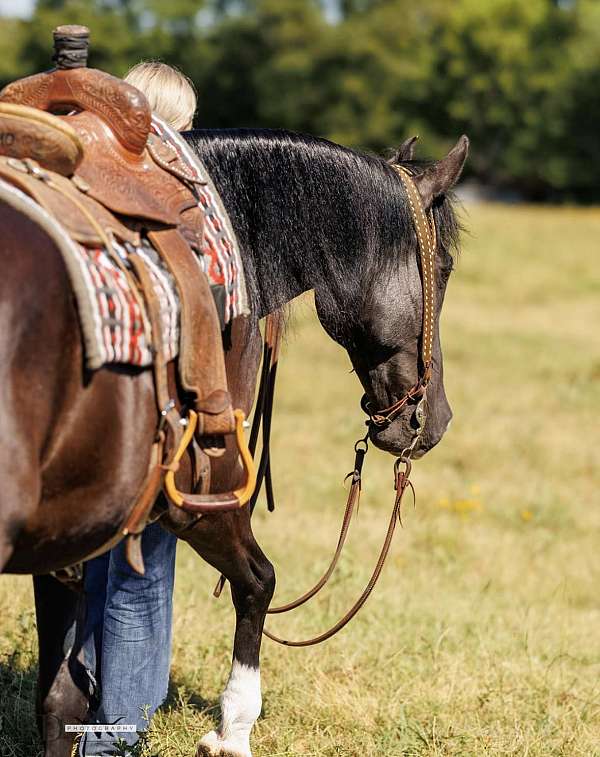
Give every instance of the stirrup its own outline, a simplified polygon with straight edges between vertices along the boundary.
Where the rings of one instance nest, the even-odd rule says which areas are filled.
[[[256,468],[245,437],[244,429],[245,413],[238,408],[234,413],[236,424],[235,432],[237,445],[245,471],[246,481],[242,487],[231,492],[219,494],[186,494],[179,491],[175,483],[175,471],[179,462],[192,440],[198,421],[197,413],[191,410],[189,414],[187,426],[179,446],[166,475],[164,487],[167,495],[171,502],[185,511],[195,513],[205,513],[226,512],[244,507],[250,499],[256,486]]]

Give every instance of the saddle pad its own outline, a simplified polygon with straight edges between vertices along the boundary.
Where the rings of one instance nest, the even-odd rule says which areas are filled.
[[[90,354],[97,354],[100,365],[117,363],[141,367],[153,364],[153,341],[149,320],[145,308],[133,294],[128,279],[103,248],[91,248],[78,244],[79,265],[82,269],[82,282],[86,288],[86,296],[77,298],[79,312],[84,308],[89,308],[91,318],[84,319],[94,323],[95,329],[86,340],[87,345],[93,342],[93,351],[86,350],[87,363],[90,368],[100,366],[91,364]],[[145,239],[138,248],[128,243],[122,246],[113,242],[114,247],[125,263],[129,254],[135,251],[144,261],[150,274],[160,306],[162,327],[162,342],[165,361],[169,361],[177,357],[179,346],[179,302],[173,279],[152,247]]]
[[[61,252],[73,288],[83,336],[86,367],[93,371],[107,364],[125,364],[138,367],[150,366],[153,362],[152,337],[149,320],[143,304],[136,298],[124,273],[103,248],[96,246],[86,246],[75,241],[58,221],[32,198],[13,185],[0,179],[0,201],[10,204],[40,226],[51,238]],[[113,246],[125,264],[129,254],[135,250],[143,259],[153,280],[161,311],[163,352],[167,361],[174,359],[179,351],[179,322],[180,306],[173,279],[148,241],[144,239],[138,247],[127,242],[122,245],[113,241]]]
[[[225,324],[240,315],[249,315],[249,310],[242,263],[238,242],[232,227],[228,214],[205,166],[186,143],[183,137],[154,113],[152,120],[151,132],[176,150],[180,159],[189,169],[199,199],[199,204],[205,214],[203,255],[205,269],[211,285],[223,287],[225,296],[223,319]]]

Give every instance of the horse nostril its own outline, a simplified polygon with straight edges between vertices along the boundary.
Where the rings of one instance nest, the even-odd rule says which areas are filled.
[[[370,415],[371,415],[371,409],[370,404],[368,398],[366,394],[363,394],[360,403],[361,408],[365,414]]]

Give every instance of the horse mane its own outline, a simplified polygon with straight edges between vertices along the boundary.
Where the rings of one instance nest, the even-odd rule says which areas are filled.
[[[344,319],[349,315],[340,306],[340,293],[361,291],[369,281],[382,274],[392,272],[404,255],[418,254],[417,239],[402,182],[386,160],[379,156],[361,153],[320,138],[284,130],[252,129],[210,129],[185,132],[186,140],[204,162],[228,210],[241,247],[245,263],[251,262],[251,250],[261,250],[261,277],[271,282],[284,257],[291,274],[278,282],[278,296],[287,301],[310,286],[331,293],[331,309],[336,311],[335,318]],[[451,197],[444,197],[435,203],[434,211],[438,233],[446,255],[457,249],[458,227]],[[255,271],[246,270],[250,300],[254,304],[268,296],[256,279]],[[427,163],[407,161],[403,165],[420,169]],[[299,281],[300,270],[306,281]]]

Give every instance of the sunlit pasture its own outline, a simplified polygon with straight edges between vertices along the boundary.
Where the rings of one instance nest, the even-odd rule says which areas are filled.
[[[568,757],[600,755],[600,267],[599,262],[600,210],[474,205],[463,209],[464,245],[449,285],[442,324],[447,389],[455,420],[439,447],[413,467],[418,505],[408,506],[381,581],[361,615],[331,642],[309,650],[284,649],[265,639],[262,656],[264,707],[252,740],[255,757],[400,757],[418,755],[561,755]],[[334,548],[345,498],[342,480],[352,465],[354,440],[363,434],[359,386],[345,353],[328,339],[315,318],[309,297],[296,305],[282,356],[274,425],[273,462],[279,509],[272,515],[260,504],[254,517],[257,538],[278,569],[277,603],[304,591],[320,575]],[[228,673],[234,617],[229,597],[211,598],[217,575],[185,546],[179,547],[172,680],[170,700],[154,721],[144,756],[193,757],[197,740],[216,723],[219,695]],[[366,584],[380,547],[393,499],[392,457],[371,449],[365,464],[363,497],[346,552],[334,579],[321,596],[290,616],[270,619],[267,624],[278,634],[296,638],[313,635],[341,616]],[[29,578],[4,576],[0,581],[0,752],[3,757],[31,757],[39,752],[33,718],[33,686],[36,662],[35,628]]]

